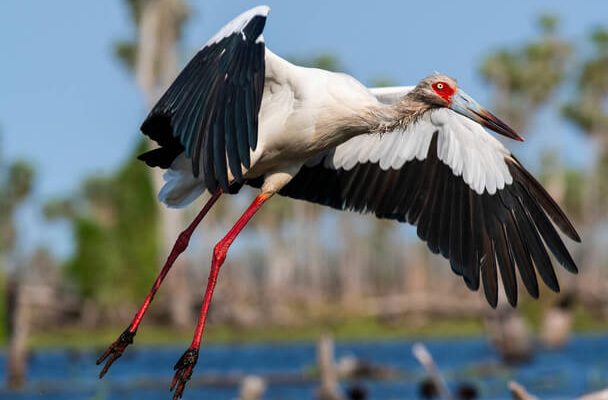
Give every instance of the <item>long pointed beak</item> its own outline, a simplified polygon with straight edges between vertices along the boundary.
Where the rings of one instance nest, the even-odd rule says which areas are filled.
[[[482,125],[487,128],[512,139],[519,141],[524,141],[524,138],[519,135],[515,131],[486,109],[480,105],[471,97],[459,88],[456,93],[452,96],[449,108],[462,115]]]

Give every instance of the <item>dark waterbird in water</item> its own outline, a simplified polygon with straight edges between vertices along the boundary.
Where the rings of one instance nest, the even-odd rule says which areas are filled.
[[[414,87],[368,88],[349,75],[293,65],[267,49],[262,34],[270,8],[261,5],[244,13],[225,26],[200,49],[153,108],[140,130],[161,146],[140,156],[149,166],[168,169],[159,198],[170,207],[186,206],[207,191],[212,194],[197,217],[179,236],[152,289],[130,325],[96,362],[105,362],[101,377],[132,341],[143,316],[176,257],[186,249],[192,232],[223,193],[235,194],[246,184],[262,190],[224,238],[214,248],[208,283],[191,346],[177,362],[171,387],[179,399],[198,359],[202,335],[218,274],[232,242],[260,207],[275,194],[305,200],[343,210],[352,210],[416,225],[418,234],[434,253],[441,253],[472,290],[478,290],[481,281],[489,304],[496,306],[499,272],[509,304],[517,304],[516,267],[530,295],[539,296],[536,272],[552,290],[560,290],[547,248],[568,271],[577,272],[577,268],[553,224],[574,241],[581,240],[562,210],[519,161],[483,127],[519,141],[523,138],[461,90],[454,79],[437,73],[422,80]]]

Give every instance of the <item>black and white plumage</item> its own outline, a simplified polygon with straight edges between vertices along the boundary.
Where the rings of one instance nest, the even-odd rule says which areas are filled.
[[[158,102],[142,125],[142,132],[160,144],[161,148],[142,155],[141,159],[152,166],[168,167],[182,151],[191,162],[194,177],[198,177],[202,170],[205,186],[213,192],[218,185],[228,192],[228,169],[234,172],[237,180],[242,181],[240,165],[250,168],[250,151],[255,150],[257,143],[258,116],[264,85],[265,64],[264,60],[265,46],[261,35],[266,21],[268,7],[259,7],[251,10],[229,24],[208,41],[187,65],[179,76]]]
[[[501,143],[485,131],[484,127],[513,139],[522,140],[518,134],[468,96],[451,77],[435,74],[420,81],[414,88],[367,88],[349,75],[293,65],[266,49],[262,35],[269,9],[261,5],[240,15],[214,36],[195,55],[152,110],[140,129],[161,146],[140,156],[148,165],[167,169],[159,198],[173,208],[187,205],[207,190],[212,194],[192,223],[181,233],[152,288],[130,325],[96,362],[105,362],[101,377],[132,341],[151,301],[179,254],[184,251],[195,228],[223,193],[237,193],[244,184],[259,187],[262,191],[214,249],[208,282],[192,344],[175,365],[174,400],[180,397],[197,361],[205,323],[218,275],[231,244],[261,206],[276,193],[344,210],[352,210],[416,225],[418,234],[434,252],[448,258],[455,273],[463,277],[468,287],[476,291],[482,282],[486,297],[491,306],[497,306],[499,274],[510,305],[517,302],[516,270],[531,296],[539,296],[536,272],[551,290],[560,290],[549,253],[570,272],[578,271],[555,226],[574,241],[581,241],[572,224],[550,196]]]
[[[500,272],[508,301],[513,305],[517,304],[516,266],[528,292],[535,298],[539,293],[535,269],[549,288],[559,292],[559,285],[543,241],[564,267],[575,274],[577,267],[549,219],[574,241],[581,240],[571,223],[551,197],[499,141],[488,135],[480,125],[448,109],[437,109],[430,112],[406,129],[382,134],[366,134],[355,137],[305,164],[294,178],[278,193],[291,197],[342,209],[373,213],[377,216],[417,225],[417,235],[427,243],[431,251],[449,259],[454,272],[462,276],[470,289],[478,290],[481,275],[487,300],[494,307],[497,303],[497,268]],[[390,89],[377,89],[379,100],[394,103],[414,88],[395,88],[399,96],[388,100],[385,95]]]
[[[488,302],[495,306],[497,301],[497,269],[502,278],[508,301],[514,305],[517,301],[516,268],[530,295],[539,296],[535,270],[552,290],[560,290],[546,247],[567,270],[576,272],[576,266],[553,224],[575,241],[580,240],[571,223],[547,193],[500,142],[486,132],[480,124],[449,108],[434,105],[408,124],[391,126],[391,114],[385,115],[383,108],[394,107],[414,91],[414,87],[368,89],[347,75],[295,66],[264,49],[262,32],[269,8],[258,7],[240,16],[209,41],[194,57],[154,108],[142,126],[142,131],[162,146],[141,156],[149,165],[169,168],[161,197],[169,205],[179,206],[189,203],[206,189],[213,192],[218,185],[225,191],[236,192],[243,183],[261,187],[265,185],[280,194],[342,209],[373,213],[377,216],[417,225],[418,234],[434,252],[449,258],[453,271],[462,276],[468,287],[476,290],[481,279]],[[267,184],[279,174],[278,185]],[[349,124],[352,129],[341,129]]]

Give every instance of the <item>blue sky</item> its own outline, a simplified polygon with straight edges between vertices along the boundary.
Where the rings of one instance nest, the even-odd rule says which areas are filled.
[[[139,125],[146,113],[142,98],[131,77],[113,57],[112,46],[115,40],[129,37],[133,34],[126,8],[121,0],[86,2],[78,0],[49,1],[13,0],[4,3],[0,18],[0,143],[4,155],[9,159],[26,158],[34,163],[38,176],[35,196],[21,219],[28,243],[47,243],[65,253],[65,230],[57,226],[40,228],[42,220],[35,208],[49,198],[73,192],[88,174],[112,171],[128,156],[137,138]],[[329,51],[336,54],[350,73],[364,82],[384,75],[404,84],[412,84],[429,73],[439,71],[456,77],[463,88],[480,102],[489,106],[490,92],[477,76],[477,67],[484,55],[497,47],[517,45],[535,33],[534,21],[541,12],[550,11],[561,17],[563,36],[581,44],[591,28],[600,25],[608,26],[608,5],[603,1],[578,2],[553,0],[505,2],[469,1],[465,2],[345,1],[266,1],[272,9],[265,31],[266,42],[278,55],[302,57]],[[576,166],[588,164],[591,147],[576,131],[550,112],[541,113],[531,130],[523,133],[531,140],[509,146],[532,167],[539,151],[548,146],[559,150],[564,159]],[[260,3],[248,0],[189,2],[194,12],[186,31],[182,63],[221,26],[237,14]]]

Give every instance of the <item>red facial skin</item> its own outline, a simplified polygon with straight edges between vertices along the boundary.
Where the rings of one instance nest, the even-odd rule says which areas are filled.
[[[451,98],[454,94],[455,93],[455,89],[445,82],[437,82],[432,85],[433,90],[437,93],[436,94],[445,100],[448,106],[451,104]]]

